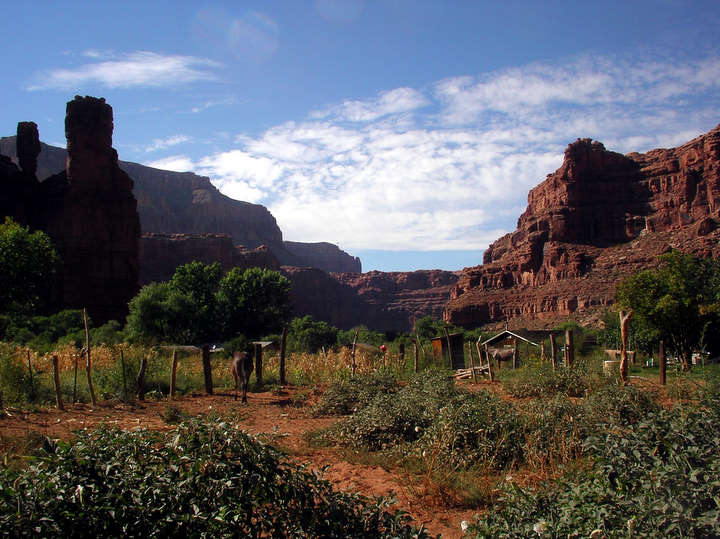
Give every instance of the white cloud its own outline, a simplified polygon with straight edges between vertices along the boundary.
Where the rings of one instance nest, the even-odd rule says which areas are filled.
[[[146,51],[136,51],[116,55],[104,60],[85,64],[74,68],[57,68],[39,73],[34,77],[35,81],[28,86],[28,90],[58,89],[71,90],[84,85],[98,84],[110,88],[151,87],[172,86],[202,80],[213,80],[217,78],[212,70],[221,67],[219,63],[208,59],[191,56],[169,55]],[[100,60],[108,54],[100,51],[85,51],[84,55],[90,58]]]
[[[222,99],[214,100],[210,100],[205,102],[200,105],[193,107],[191,110],[192,113],[199,113],[209,108],[219,106],[223,106],[235,104],[238,100],[233,96]]]
[[[190,141],[191,137],[184,135],[174,135],[168,137],[164,139],[154,139],[151,144],[151,145],[144,149],[147,152],[151,152],[164,149],[180,144]]]
[[[565,146],[580,136],[599,139],[611,150],[625,152],[677,145],[714,126],[720,116],[720,100],[717,96],[719,61],[713,58],[691,62],[626,61],[606,58],[579,58],[562,65],[537,64],[470,77],[442,80],[426,91],[407,88],[392,89],[367,100],[349,100],[310,115],[305,121],[276,125],[256,137],[236,136],[234,149],[209,155],[190,163],[172,158],[195,171],[211,177],[221,191],[232,197],[268,205],[287,239],[305,241],[339,241],[345,249],[478,250],[513,228],[525,205],[528,191],[561,165]]]
[[[164,170],[168,170],[178,172],[183,172],[192,171],[194,168],[194,163],[190,157],[182,155],[173,155],[175,156],[170,156],[157,160],[146,163],[146,166]]]

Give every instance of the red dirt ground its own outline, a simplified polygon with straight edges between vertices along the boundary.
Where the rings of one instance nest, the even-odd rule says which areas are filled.
[[[302,407],[293,406],[293,400],[300,391],[295,388],[287,388],[279,394],[265,393],[250,393],[248,405],[243,405],[233,399],[232,392],[227,391],[211,395],[199,394],[177,398],[171,403],[187,414],[195,416],[211,413],[234,413],[239,424],[248,431],[262,436],[266,441],[287,450],[296,463],[306,463],[316,471],[327,466],[324,477],[333,483],[335,488],[357,492],[370,496],[386,496],[393,492],[398,507],[407,511],[418,525],[423,524],[429,532],[448,538],[462,538],[460,523],[464,520],[470,522],[477,511],[454,508],[440,499],[422,495],[421,488],[413,488],[404,472],[381,467],[347,462],[339,452],[328,448],[315,449],[308,446],[303,437],[304,433],[332,424],[337,418],[312,418],[307,403]],[[4,418],[0,419],[0,452],[7,451],[13,439],[21,439],[34,432],[51,438],[70,439],[74,430],[96,427],[102,423],[125,429],[147,428],[161,430],[173,429],[162,417],[167,414],[169,401],[148,401],[133,405],[104,402],[94,409],[86,404],[66,405],[65,412],[51,408],[33,412],[7,409]]]

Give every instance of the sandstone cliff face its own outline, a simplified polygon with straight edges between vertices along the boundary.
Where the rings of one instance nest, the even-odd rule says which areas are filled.
[[[292,299],[297,317],[308,314],[345,330],[363,324],[374,330],[387,331],[412,331],[415,320],[427,315],[439,318],[453,286],[457,281],[459,273],[435,270],[408,272],[333,273],[328,275],[318,269],[283,267],[283,272],[292,282]]]
[[[117,152],[112,148],[113,117],[112,108],[102,99],[76,96],[67,106],[65,127],[68,146],[66,170],[39,183],[36,176],[37,159],[41,148],[36,125],[30,122],[19,123],[17,139],[17,160],[21,166],[20,176],[11,174],[1,187],[4,213],[33,228],[46,231],[53,241],[63,261],[60,277],[60,295],[57,305],[68,308],[87,308],[96,322],[125,318],[128,302],[138,291],[138,242],[140,228],[135,199],[132,192],[133,182],[118,166]],[[11,173],[13,164],[5,158],[2,163]]]
[[[317,268],[327,272],[341,272],[360,273],[362,270],[362,265],[359,257],[354,257],[343,251],[333,244],[324,242],[314,243],[304,243],[300,242],[284,241],[283,244],[286,250],[290,252],[293,256],[297,258],[299,266],[308,266]]]
[[[517,230],[497,240],[484,254],[483,265],[465,269],[445,310],[445,320],[471,327],[519,317],[527,327],[551,324],[560,317],[574,317],[581,321],[592,321],[604,307],[611,303],[617,282],[628,274],[650,266],[658,255],[673,248],[714,256],[718,255],[716,225],[720,210],[720,131],[719,127],[678,148],[623,155],[608,151],[599,143],[584,139],[568,145],[563,165],[529,193],[527,210],[519,217]]]
[[[280,264],[267,247],[263,246],[250,250],[240,246],[234,246],[230,236],[222,234],[162,234],[152,233],[142,235],[140,239],[140,284],[145,285],[154,282],[166,281],[170,279],[179,265],[197,261],[207,264],[219,262],[225,272],[237,267],[244,269],[252,267],[261,267],[276,270],[280,268]]]

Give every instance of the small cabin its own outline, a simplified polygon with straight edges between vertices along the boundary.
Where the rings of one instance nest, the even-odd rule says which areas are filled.
[[[448,336],[438,337],[431,339],[433,353],[433,357],[444,365],[450,366],[451,370],[465,369],[464,341],[464,337],[462,333],[455,333]]]

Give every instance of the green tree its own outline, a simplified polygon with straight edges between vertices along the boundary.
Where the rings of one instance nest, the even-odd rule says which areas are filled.
[[[330,347],[336,344],[338,335],[338,329],[323,321],[315,320],[310,314],[300,318],[295,318],[290,324],[290,340],[293,350],[303,352],[314,353],[323,347]]]
[[[663,339],[680,357],[685,370],[690,368],[692,351],[702,346],[702,338],[708,327],[717,323],[718,317],[718,283],[720,274],[717,262],[711,259],[701,259],[675,250],[660,257],[659,267],[640,272],[625,279],[618,287],[616,294],[616,302],[621,309],[631,310],[639,323],[656,332],[658,339]]]
[[[267,334],[280,331],[289,320],[292,312],[290,301],[290,281],[277,271],[257,267],[244,270],[233,268],[220,282],[217,294],[218,306],[226,335],[242,334],[252,339],[259,338]]]
[[[138,295],[130,301],[127,323],[127,332],[130,339],[148,343],[167,342],[200,344],[229,339],[241,333],[253,339],[282,328],[290,313],[289,294],[289,281],[277,272],[255,268],[243,271],[236,268],[223,277],[219,264],[207,265],[197,262],[179,266],[169,283],[153,283],[142,288]]]
[[[4,223],[0,225],[0,314],[27,315],[41,312],[50,305],[55,274],[59,263],[59,258],[47,234],[40,231],[32,232],[6,216]]]

